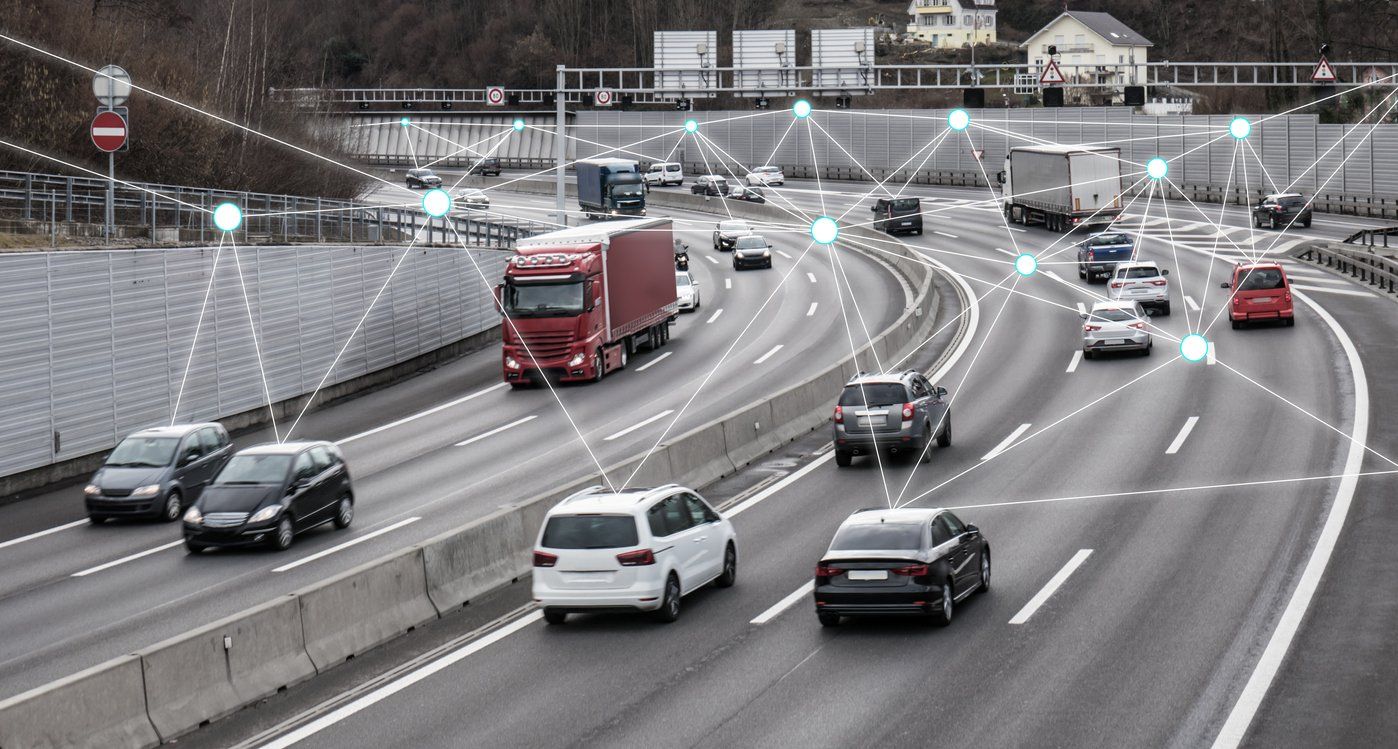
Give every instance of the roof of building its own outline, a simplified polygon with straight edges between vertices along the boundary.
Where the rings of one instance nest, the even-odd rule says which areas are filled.
[[[1130,28],[1110,14],[1105,12],[1065,11],[1019,46],[1026,47],[1037,37],[1064,17],[1070,17],[1082,24],[1095,34],[1114,46],[1134,46],[1149,47],[1154,46],[1152,42]]]

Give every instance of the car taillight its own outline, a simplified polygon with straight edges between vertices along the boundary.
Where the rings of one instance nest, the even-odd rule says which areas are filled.
[[[1287,303],[1291,302],[1292,300],[1291,294],[1290,294],[1289,290],[1288,290],[1284,292],[1284,298]]]
[[[1168,282],[1164,278],[1150,280],[1148,283],[1154,286],[1161,287],[1166,286]]]
[[[843,424],[843,412],[841,406],[837,405],[834,410],[833,421],[838,424]]]
[[[929,566],[924,563],[919,565],[911,565],[892,570],[892,573],[909,577],[923,577],[929,575]]]
[[[1110,288],[1117,289],[1121,288],[1125,285],[1124,282],[1117,282],[1115,281],[1110,284]]]
[[[902,410],[902,419],[906,421],[912,419],[914,415],[914,403],[904,403]]]
[[[1131,328],[1139,330],[1144,330],[1146,326],[1142,321],[1137,323],[1132,323],[1127,326]]]
[[[818,580],[828,582],[829,579],[844,573],[843,569],[831,566],[821,564],[816,566],[815,575]]]
[[[1238,296],[1234,296],[1232,300],[1232,305],[1237,306],[1240,304],[1241,300]]]
[[[622,553],[617,555],[617,560],[621,566],[646,566],[655,564],[655,558],[652,550],[647,549],[640,550]]]
[[[533,567],[553,567],[557,564],[558,557],[555,555],[539,551],[533,552]]]
[[[1099,330],[1102,328],[1099,325],[1085,324],[1083,328],[1085,332],[1094,332]]]
[[[1095,250],[1088,250],[1087,255],[1087,259],[1090,261],[1095,259]]]

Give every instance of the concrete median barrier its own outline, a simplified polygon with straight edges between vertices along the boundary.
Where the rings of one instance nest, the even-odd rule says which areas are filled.
[[[512,508],[498,511],[487,517],[421,545],[425,569],[427,594],[439,612],[443,613],[522,576],[530,570],[533,537],[525,531],[524,513]]]
[[[414,547],[352,569],[316,585],[296,592],[300,607],[307,653],[320,673],[437,617],[437,611],[428,595],[421,547]]]
[[[187,634],[179,636],[138,652],[143,668],[147,707],[151,723],[165,741],[229,714],[250,703],[315,675],[316,669],[306,652],[298,601],[286,595]]]
[[[699,485],[733,473],[737,470],[728,454],[723,423],[713,423],[698,428],[672,440],[667,448],[672,481],[689,486]]]
[[[157,745],[161,742],[147,714],[141,662],[138,656],[126,655],[0,702],[0,749],[56,749],[73,747],[99,749],[141,749]]]

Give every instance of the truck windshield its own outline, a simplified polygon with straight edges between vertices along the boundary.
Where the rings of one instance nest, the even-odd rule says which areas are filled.
[[[584,283],[580,281],[562,282],[523,282],[511,280],[504,287],[503,304],[506,314],[512,317],[547,317],[576,315],[584,310]]]
[[[642,186],[638,183],[632,183],[628,184],[615,184],[612,189],[612,194],[617,197],[633,197],[642,195]]]

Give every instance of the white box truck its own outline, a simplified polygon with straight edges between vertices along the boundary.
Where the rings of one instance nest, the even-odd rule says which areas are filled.
[[[1014,147],[1007,154],[1004,171],[999,173],[998,180],[1003,187],[1002,206],[1008,220],[1022,224],[1041,223],[1053,231],[1067,232],[1076,227],[1109,224],[1121,214],[1122,172],[1120,147],[1111,147],[1046,145]]]

